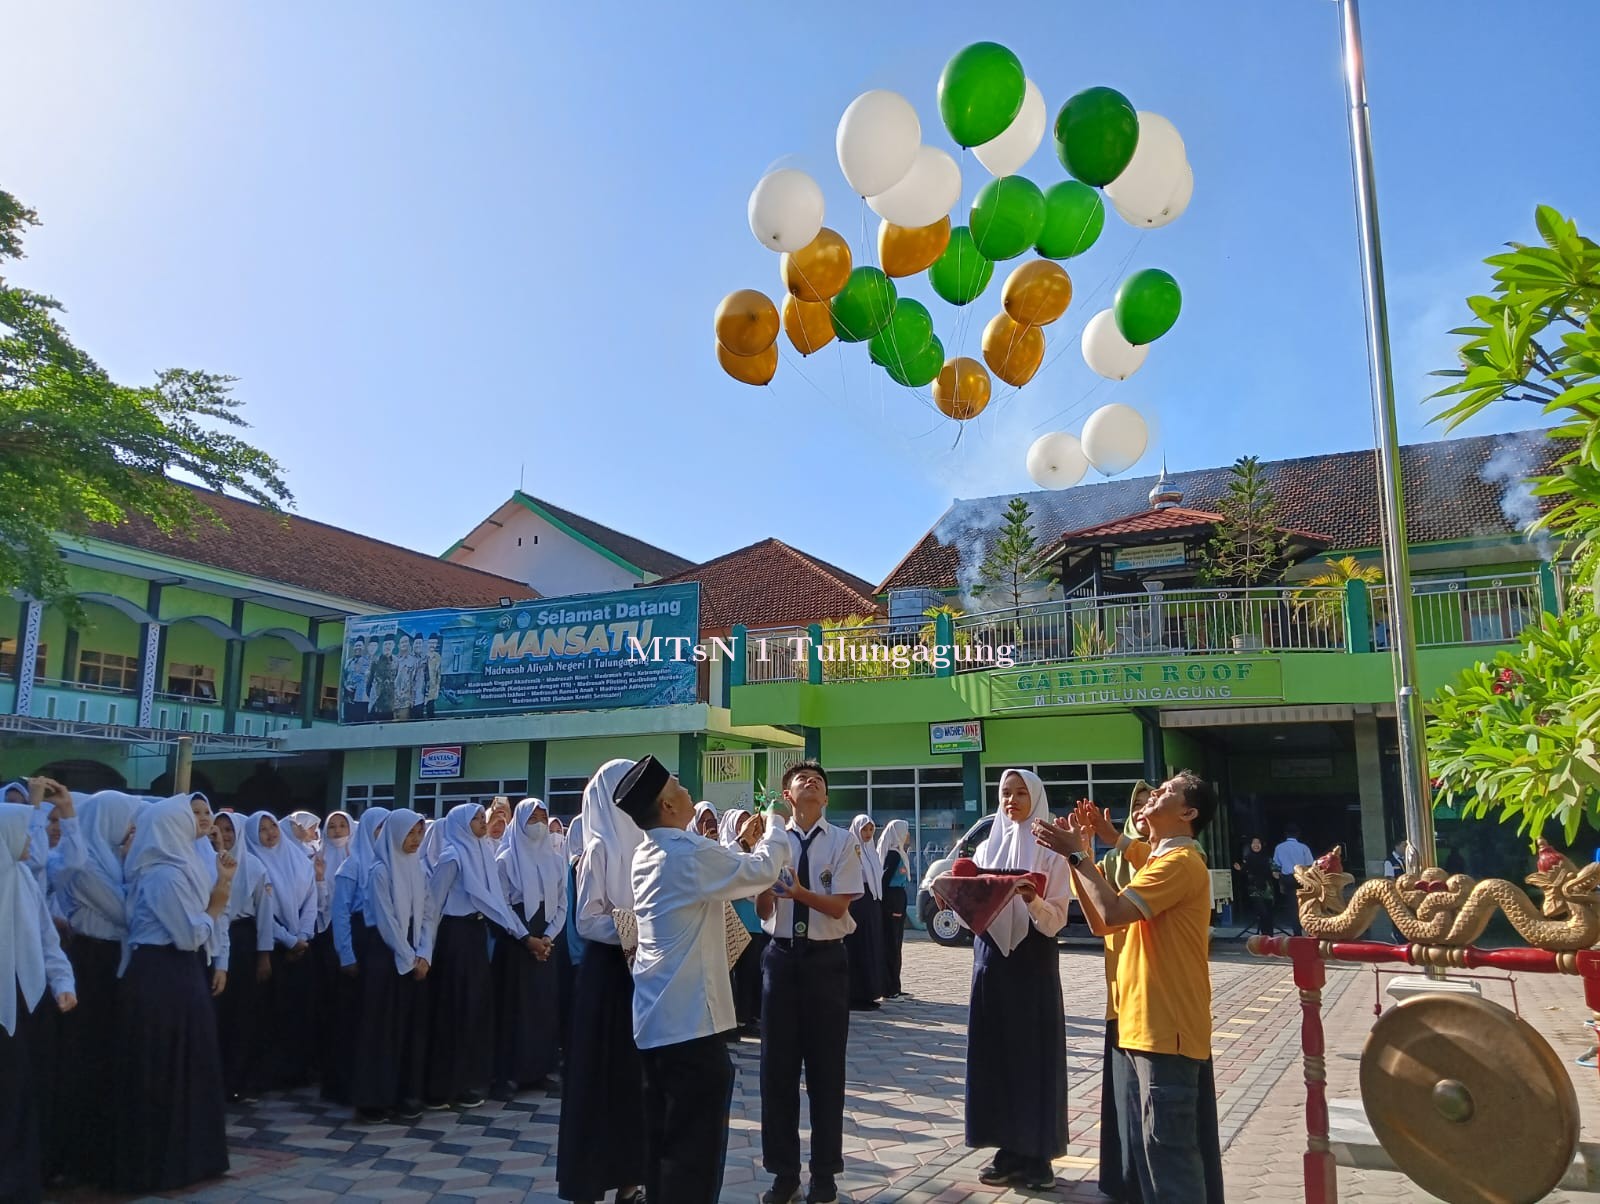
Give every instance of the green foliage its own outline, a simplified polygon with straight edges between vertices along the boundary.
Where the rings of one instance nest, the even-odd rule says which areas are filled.
[[[200,497],[170,476],[179,473],[216,490],[229,490],[273,509],[292,499],[273,458],[219,427],[245,428],[229,377],[182,369],[161,371],[152,384],[116,384],[91,358],[74,346],[57,320],[59,301],[16,286],[0,275],[0,589],[15,589],[62,608],[70,622],[82,623],[83,612],[71,595],[56,536],[87,535],[94,524],[118,524],[140,514],[168,534],[192,531],[202,521],[220,521]],[[21,258],[25,229],[38,224],[37,215],[0,189],[0,263]]]
[[[1240,457],[1232,467],[1228,489],[1217,508],[1223,519],[1204,551],[1203,575],[1211,584],[1249,588],[1278,579],[1285,567],[1285,540],[1277,518],[1277,501],[1256,456]]]
[[[1342,626],[1344,619],[1344,591],[1351,581],[1360,581],[1369,586],[1382,583],[1382,569],[1376,565],[1364,565],[1351,555],[1325,561],[1323,571],[1305,580],[1292,594],[1292,602],[1297,612],[1319,630],[1332,633]]]
[[[1030,523],[1033,511],[1025,499],[1015,496],[1009,503],[1002,525],[978,570],[978,582],[971,591],[975,597],[996,597],[1008,608],[1015,609],[1023,605],[1023,597],[1035,588],[1054,585],[1060,571],[1046,560],[1050,548],[1034,538]]]
[[[963,616],[964,612],[960,609],[946,604],[941,604],[924,610],[923,617],[932,621],[923,625],[919,631],[919,641],[924,645],[931,648],[938,644],[937,621],[942,615],[951,619],[952,644],[956,646],[965,646],[971,642],[971,636],[969,631],[956,627],[954,621]]]
[[[1072,653],[1075,658],[1093,658],[1109,656],[1114,650],[1114,642],[1101,628],[1092,612],[1089,616],[1073,619]]]

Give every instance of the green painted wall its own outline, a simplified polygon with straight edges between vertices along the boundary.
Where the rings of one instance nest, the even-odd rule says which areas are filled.
[[[1044,716],[985,721],[985,750],[982,759],[984,766],[1075,761],[1137,761],[1142,759],[1142,730],[1138,719],[1129,712],[1098,714]]]
[[[103,604],[87,603],[84,608],[90,624],[79,631],[79,650],[138,656],[139,648],[139,624],[119,611]],[[65,676],[76,678],[75,666],[68,666]]]
[[[343,781],[345,785],[386,785],[394,783],[395,759],[393,748],[350,750],[344,754]]]
[[[1165,756],[1168,767],[1191,769],[1208,777],[1212,776],[1209,757],[1205,748],[1190,732],[1179,729],[1163,731]]]
[[[510,743],[482,743],[466,745],[463,750],[464,758],[463,779],[519,779],[526,776],[528,764],[526,742]]]
[[[552,777],[589,777],[607,760],[618,757],[636,759],[651,753],[674,773],[678,767],[678,740],[676,732],[660,735],[613,739],[550,740],[547,744],[547,776]],[[515,776],[522,777],[526,770],[525,753],[522,767]]]
[[[249,678],[253,675],[287,678],[292,681],[298,681],[301,677],[302,661],[301,653],[283,639],[272,635],[248,641],[244,645],[244,666],[241,678],[241,700],[248,696]]]
[[[252,602],[247,602],[244,609],[243,630],[245,634],[271,628],[282,628],[294,631],[301,635],[308,635],[310,619],[306,616],[289,613],[271,608]]]
[[[169,666],[175,663],[207,665],[215,669],[215,680],[219,691],[222,683],[226,640],[192,622],[178,622],[166,628],[166,649],[164,663]],[[165,690],[164,680],[157,687]]]
[[[147,604],[149,584],[147,580],[105,570],[92,569],[77,565],[69,565],[67,569],[68,581],[76,593],[97,593],[113,595],[131,601],[142,609]]]
[[[930,755],[927,723],[916,724],[887,724],[877,727],[841,727],[825,731],[822,736],[822,761],[829,768],[960,764],[960,757]]]
[[[67,625],[60,613],[51,608],[46,608],[41,625],[40,640],[46,653],[44,677],[62,680],[68,676],[64,664],[65,658]]]
[[[181,617],[204,616],[216,619],[225,625],[232,624],[232,599],[219,595],[201,592],[183,587],[164,587],[161,599],[161,617],[165,620]]]

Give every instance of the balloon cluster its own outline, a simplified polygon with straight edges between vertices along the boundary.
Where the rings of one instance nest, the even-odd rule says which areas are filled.
[[[1017,388],[1032,380],[1045,360],[1045,328],[1065,314],[1073,295],[1072,279],[1060,263],[1089,251],[1103,232],[1107,199],[1123,221],[1140,228],[1162,227],[1184,213],[1194,188],[1184,142],[1170,122],[1156,113],[1138,112],[1120,92],[1099,86],[1076,94],[1061,107],[1053,125],[1056,154],[1071,177],[1044,188],[1019,174],[1050,128],[1045,98],[1013,52],[997,43],[979,42],[960,51],[946,65],[938,83],[938,108],[945,128],[993,177],[980,189],[963,225],[951,225],[962,191],[962,169],[948,151],[923,142],[923,126],[913,105],[897,92],[866,91],[847,107],[836,128],[836,153],[844,178],[879,219],[876,266],[857,264],[845,239],[825,225],[823,192],[811,175],[789,167],[762,177],[749,198],[748,222],[758,242],[781,255],[782,307],[753,289],[731,293],[716,310],[717,355],[728,374],[745,383],[766,384],[776,373],[780,330],[803,357],[832,342],[866,343],[869,355],[897,384],[929,387],[940,411],[963,422],[983,412],[995,378]],[[1142,365],[1150,344],[1171,329],[1179,314],[1182,293],[1169,273],[1149,268],[1122,281],[1111,308],[1091,318],[1082,335],[1082,353],[1091,370],[1123,381]],[[968,306],[988,289],[996,264],[1034,253],[1008,273],[1000,293],[1001,307],[982,332],[982,360],[947,353],[927,306],[898,292],[895,280],[925,272],[933,293],[952,306]]]
[[[1053,432],[1036,439],[1027,453],[1027,470],[1031,479],[1042,488],[1061,489],[1077,484],[1091,465],[1104,475],[1111,476],[1127,470],[1143,456],[1149,440],[1148,428],[1142,416],[1131,407],[1120,403],[1112,403],[1097,409],[1084,424],[1081,438],[1067,432]]]

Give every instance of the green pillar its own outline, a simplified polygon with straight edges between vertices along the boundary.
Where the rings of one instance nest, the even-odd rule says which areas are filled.
[[[780,789],[779,784],[770,781],[768,777],[771,763],[766,748],[753,750],[752,790],[760,790],[766,793]]]
[[[808,679],[809,684],[820,685],[823,680],[823,672],[821,656],[822,630],[819,624],[813,624],[808,627]]]
[[[980,754],[973,752],[962,753],[963,791],[966,811],[982,813],[986,810],[984,798],[982,770]]]
[[[703,733],[680,733],[678,741],[678,777],[680,782],[695,800],[701,800],[703,793],[703,763],[702,758],[705,747],[705,737]]]
[[[231,629],[235,634],[229,638],[225,646],[224,677],[222,688],[223,720],[223,732],[235,733],[242,681],[244,645],[242,635],[245,603],[241,600],[235,600],[232,609]]]
[[[336,810],[345,809],[343,779],[345,754],[344,750],[335,749],[327,752],[326,784],[324,798],[325,807],[324,815]]]
[[[1563,607],[1563,600],[1560,595],[1552,565],[1548,562],[1543,562],[1539,569],[1539,580],[1542,609],[1547,613],[1554,615],[1562,613]]]
[[[395,809],[405,809],[411,807],[415,760],[414,749],[402,747],[395,750]]]
[[[1159,710],[1147,707],[1135,707],[1134,712],[1142,727],[1143,772],[1146,781],[1153,785],[1165,780],[1165,753],[1163,731],[1160,723]]]
[[[807,726],[802,729],[804,737],[804,754],[806,760],[821,761],[821,732],[818,728]]]
[[[954,675],[954,631],[952,617],[946,612],[941,612],[936,616],[935,627],[935,643],[943,651],[944,659],[935,661],[935,676],[940,677],[950,677]]]
[[[1385,803],[1380,736],[1376,714],[1358,714],[1353,719],[1354,744],[1358,781],[1358,794],[1361,812],[1362,854],[1363,867],[1367,877],[1381,876],[1385,870],[1383,864],[1390,847]]]
[[[1371,651],[1371,618],[1370,595],[1366,582],[1359,580],[1349,580],[1345,587],[1344,610],[1346,652],[1365,653]]]
[[[529,796],[543,799],[546,788],[547,762],[547,744],[544,740],[528,741],[527,790]]]
[[[748,634],[747,626],[737,623],[731,630],[731,639],[733,646],[733,655],[731,662],[727,664],[728,676],[725,681],[725,686],[741,686],[747,684],[746,658],[747,654]],[[725,699],[731,700],[725,692]]]

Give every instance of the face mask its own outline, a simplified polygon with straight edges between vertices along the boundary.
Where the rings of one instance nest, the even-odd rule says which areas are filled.
[[[527,835],[532,842],[537,845],[545,841],[549,834],[547,824],[535,822],[526,826]]]

